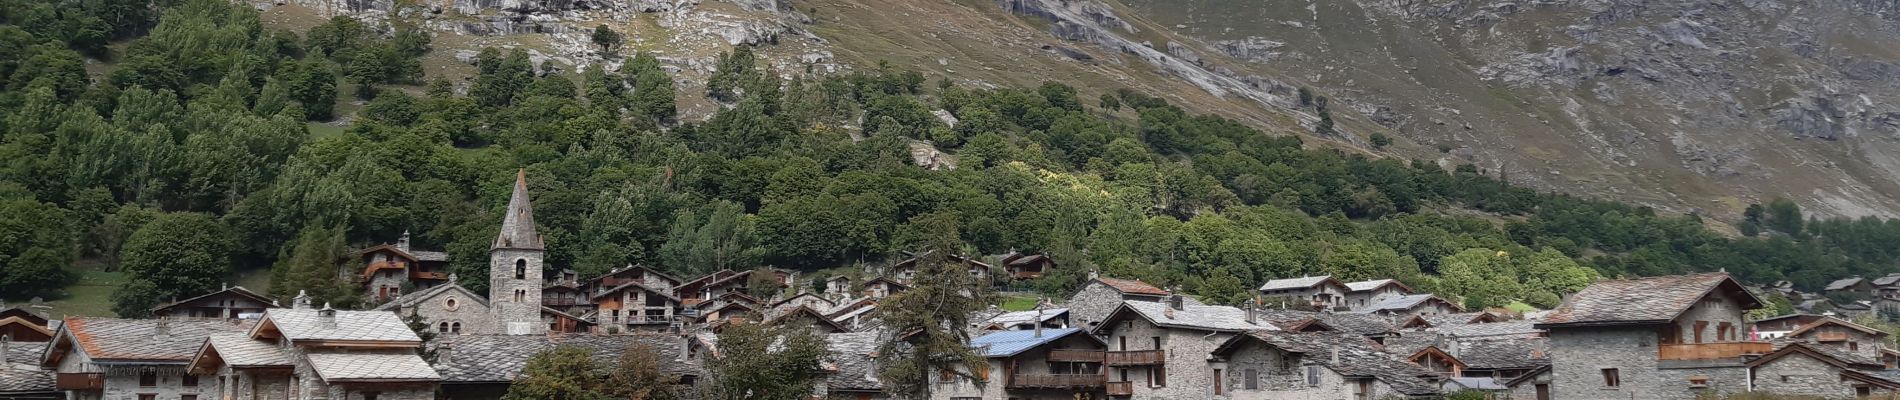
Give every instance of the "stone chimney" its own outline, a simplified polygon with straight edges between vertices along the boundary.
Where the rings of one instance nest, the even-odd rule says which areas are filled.
[[[436,349],[436,360],[438,364],[450,362],[451,356],[453,352],[453,341],[440,341],[440,343]]]
[[[1167,298],[1168,307],[1174,310],[1183,310],[1185,305],[1183,296],[1179,294],[1172,294]]]
[[[676,361],[685,361],[689,358],[689,354],[691,350],[691,342],[694,336],[688,335],[679,335],[680,339],[677,350]]]
[[[1335,365],[1339,364],[1340,360],[1339,350],[1339,346],[1329,346],[1330,350],[1330,354],[1331,364]]]
[[[1043,336],[1043,326],[1042,322],[1043,312],[1043,306],[1039,303],[1035,308],[1036,313],[1035,318],[1032,322],[1034,327],[1034,337],[1039,338]]]
[[[317,311],[319,327],[328,328],[337,328],[336,314],[336,310],[332,308],[330,304],[326,302],[323,308]]]
[[[407,252],[411,251],[410,231],[405,230],[396,243],[395,247],[403,252]]]
[[[1091,269],[1088,273],[1087,276],[1088,279],[1091,280],[1098,278],[1099,278],[1099,272],[1096,270]]]
[[[153,332],[155,338],[163,339],[170,337],[170,317],[160,317],[155,320]]]
[[[0,364],[6,364],[10,361],[7,359],[10,349],[11,335],[0,335]]]
[[[1257,298],[1247,302],[1245,312],[1246,322],[1250,324],[1257,324],[1256,310],[1258,301]]]
[[[293,299],[292,309],[311,309],[311,299],[304,290],[300,290],[298,294]]]
[[[876,350],[872,350],[867,354],[869,359],[869,368],[865,368],[864,376],[866,380],[873,382],[879,381],[876,371],[878,371],[877,364],[877,360],[881,354]]]

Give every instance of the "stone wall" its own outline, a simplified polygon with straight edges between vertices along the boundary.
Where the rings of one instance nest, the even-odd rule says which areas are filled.
[[[1746,338],[1744,312],[1736,301],[1723,292],[1717,291],[1711,293],[1677,317],[1676,324],[1679,328],[1681,337],[1677,343],[1702,343],[1735,341]],[[1705,322],[1700,330],[1702,341],[1696,341],[1697,322]],[[1726,322],[1728,327],[1725,337],[1720,327]]]
[[[1185,329],[1171,329],[1159,327],[1139,317],[1129,317],[1111,328],[1106,335],[1109,351],[1134,350],[1165,350],[1165,365],[1159,367],[1164,379],[1151,386],[1151,377],[1157,368],[1148,366],[1109,368],[1109,381],[1133,381],[1134,398],[1202,399],[1213,395],[1213,383],[1212,368],[1207,361],[1214,349],[1234,334]],[[1160,340],[1158,347],[1155,342],[1157,336]]]
[[[1508,398],[1512,400],[1520,399],[1529,400],[1538,400],[1537,389],[1540,385],[1551,391],[1552,375],[1549,371],[1544,371],[1531,378],[1512,387],[1508,394]]]
[[[114,400],[119,399],[132,400],[143,394],[153,394],[160,399],[176,399],[183,395],[196,395],[201,399],[216,399],[221,395],[215,376],[199,375],[197,385],[184,385],[185,368],[181,365],[150,367],[124,367],[110,366],[101,368],[105,374],[102,391],[104,400]],[[156,386],[140,386],[140,372],[155,370],[157,379]]]
[[[1123,300],[1123,295],[1117,290],[1097,281],[1090,281],[1065,301],[1064,306],[1068,308],[1072,326],[1087,329],[1091,329],[1116,308],[1120,306]]]
[[[1605,327],[1601,328],[1575,328],[1553,329],[1549,331],[1548,353],[1553,364],[1552,397],[1562,399],[1638,399],[1659,398],[1654,372],[1657,368],[1656,332],[1648,327],[1625,328]],[[1621,383],[1615,387],[1605,386],[1602,369],[1617,368]]]
[[[543,252],[538,250],[508,249],[494,249],[490,257],[490,283],[489,304],[497,333],[516,335],[542,334],[549,328],[541,319],[541,303]],[[522,270],[522,278],[516,279],[517,266]]]
[[[494,321],[490,308],[479,299],[470,297],[471,292],[449,288],[421,301],[414,306],[405,309],[403,316],[419,315],[433,328],[444,322],[461,324],[461,334],[491,334],[500,333],[498,326]]]
[[[1655,374],[1657,389],[1661,399],[1697,399],[1712,395],[1716,398],[1724,398],[1728,395],[1748,391],[1748,369],[1736,361],[1728,361],[1727,365],[1685,368],[1665,366]],[[1706,379],[1706,385],[1692,384],[1692,379]]]
[[[1840,369],[1810,357],[1796,353],[1781,357],[1755,368],[1755,390],[1778,395],[1803,396],[1815,396],[1829,398],[1853,398],[1855,393],[1851,385],[1841,382]]]

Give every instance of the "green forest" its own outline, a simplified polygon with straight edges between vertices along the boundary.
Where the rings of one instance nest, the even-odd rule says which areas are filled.
[[[589,275],[634,262],[683,276],[768,265],[809,271],[890,261],[942,237],[923,220],[954,220],[956,240],[966,253],[1044,252],[1061,266],[1033,288],[1057,295],[1072,289],[1090,269],[1176,288],[1216,303],[1236,303],[1266,279],[1326,273],[1347,280],[1389,277],[1478,307],[1522,303],[1545,308],[1597,278],[1725,270],[1751,283],[1788,279],[1808,291],[1839,277],[1900,272],[1900,222],[1878,219],[1808,219],[1792,201],[1769,202],[1730,222],[1745,234],[1731,238],[1706,228],[1705,216],[1661,213],[1646,207],[1515,187],[1469,164],[1446,170],[1431,162],[1372,157],[1304,144],[1299,137],[1268,135],[1237,122],[1183,110],[1152,94],[1122,90],[1087,100],[1065,84],[988,90],[878,64],[840,75],[770,70],[745,46],[724,55],[703,92],[681,93],[654,54],[632,53],[618,70],[554,71],[521,51],[483,50],[473,79],[425,76],[416,57],[431,52],[429,34],[402,25],[382,26],[339,17],[303,33],[270,29],[251,8],[219,0],[170,0],[156,10],[134,0],[0,0],[0,237],[0,298],[60,297],[75,279],[74,263],[93,259],[130,277],[116,295],[118,312],[131,317],[158,300],[212,291],[241,271],[269,268],[274,296],[305,290],[339,305],[358,301],[356,286],[333,277],[350,250],[412,233],[418,247],[447,249],[465,286],[485,291],[486,257],[517,169],[525,169],[550,265]],[[910,141],[925,140],[956,157],[956,169],[930,170],[910,163]],[[676,97],[702,95],[729,107],[702,122],[676,115]],[[1302,97],[1329,122],[1324,93]],[[342,119],[347,130],[314,132],[311,124]],[[360,111],[339,114],[337,105],[361,102]],[[954,127],[933,115],[935,109],[955,115]]]

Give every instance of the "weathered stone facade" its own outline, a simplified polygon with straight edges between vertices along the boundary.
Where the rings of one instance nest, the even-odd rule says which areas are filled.
[[[1106,337],[1109,351],[1164,350],[1165,362],[1161,366],[1109,367],[1109,382],[1132,382],[1134,397],[1175,399],[1206,398],[1213,395],[1213,382],[1212,369],[1207,362],[1210,352],[1232,337],[1234,333],[1183,329],[1172,329],[1161,327],[1140,318],[1126,318],[1115,322],[1118,326],[1110,327]]]
[[[486,300],[457,284],[451,284],[415,294],[413,298],[406,298],[387,304],[377,309],[397,311],[399,315],[406,318],[412,315],[420,316],[425,323],[436,329],[438,335],[451,334],[500,334],[492,312]]]
[[[1649,399],[1662,398],[1654,377],[1657,365],[1656,333],[1651,327],[1604,327],[1597,328],[1555,329],[1550,330],[1549,352],[1553,365],[1552,391],[1555,398],[1604,398]],[[1604,375],[1606,369],[1615,369],[1619,382],[1614,386],[1607,384]]]

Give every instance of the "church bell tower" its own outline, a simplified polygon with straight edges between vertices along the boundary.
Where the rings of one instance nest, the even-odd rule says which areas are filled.
[[[536,229],[525,181],[525,170],[520,170],[518,174],[499,235],[491,247],[490,258],[490,310],[498,332],[513,335],[543,334],[548,330],[541,318],[541,293],[545,247]]]

